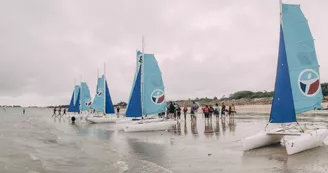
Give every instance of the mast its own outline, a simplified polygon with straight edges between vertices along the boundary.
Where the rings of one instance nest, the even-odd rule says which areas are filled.
[[[144,97],[143,99],[144,91],[144,59],[145,61],[144,52],[144,36],[142,36],[142,56],[141,67],[142,65],[141,74],[141,78],[142,76],[141,81],[141,105],[142,115],[143,117],[144,107]]]
[[[75,87],[76,83],[76,78],[74,78],[74,98],[73,97],[74,101],[74,107],[75,105],[76,100],[74,99],[76,97],[77,99]]]
[[[79,100],[80,103],[80,107],[79,105],[81,114],[82,114],[82,73],[80,76],[80,86],[81,84],[80,89],[80,102]]]
[[[279,0],[280,14],[280,25],[282,26],[283,25],[282,18],[282,0]]]
[[[106,65],[104,62],[104,92],[103,90],[104,96],[104,114],[106,114],[106,89],[107,91],[106,84]]]

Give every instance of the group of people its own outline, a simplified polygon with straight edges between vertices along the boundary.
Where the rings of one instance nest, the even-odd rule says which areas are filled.
[[[218,103],[216,103],[214,108],[212,105],[204,105],[206,106],[202,108],[203,117],[204,116],[206,120],[212,120],[212,116],[214,115],[217,119],[226,117],[226,113],[230,120],[230,118],[234,118],[234,116],[237,112],[234,104],[232,104],[228,106],[227,107],[223,101],[220,109]],[[181,119],[181,114],[183,111],[184,117],[185,120],[188,112],[188,107],[185,105],[182,110],[179,104],[171,102],[170,103],[167,108],[167,118],[170,119],[174,118],[175,119]],[[194,101],[190,109],[191,120],[195,120],[199,109],[199,105],[195,102]],[[165,115],[165,113],[161,113],[159,114],[161,117]]]
[[[63,114],[61,114],[62,108],[60,107],[59,106],[58,110],[56,106],[53,111],[53,113],[52,117],[54,117],[66,115],[66,108],[63,108]],[[55,113],[58,111],[58,114]]]

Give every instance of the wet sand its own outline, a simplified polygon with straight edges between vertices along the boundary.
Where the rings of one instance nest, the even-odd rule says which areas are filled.
[[[192,123],[189,117],[184,121],[172,127],[169,131],[161,132],[129,133],[115,131],[115,124],[86,124],[82,122],[72,125],[67,119],[51,118],[51,110],[37,109],[29,109],[27,116],[22,116],[18,111],[8,111],[0,123],[3,127],[0,131],[0,145],[4,150],[0,151],[0,172],[107,172],[123,172],[127,173],[150,172],[174,172],[178,173],[191,172],[221,172],[268,173],[275,172],[292,173],[307,172],[321,173],[328,172],[328,151],[327,140],[323,146],[291,156],[287,156],[285,148],[280,145],[258,149],[247,152],[242,151],[240,139],[254,133],[265,126],[268,116],[251,116],[239,114],[234,121],[216,122],[214,118],[212,123],[205,123],[201,115],[197,115],[197,123]],[[307,123],[326,126],[327,122],[325,116],[309,117],[300,119],[301,124]]]

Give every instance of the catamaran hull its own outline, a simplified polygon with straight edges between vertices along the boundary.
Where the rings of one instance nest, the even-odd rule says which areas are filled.
[[[137,120],[139,119],[131,120],[133,119],[128,119],[124,120],[121,120],[116,122],[116,130],[121,131],[123,131],[126,125],[138,124],[141,120],[142,119]],[[159,122],[164,120],[161,118],[156,118],[154,119],[146,119],[142,121],[144,122]]]
[[[243,150],[246,151],[270,145],[278,143],[280,143],[281,139],[282,139],[283,135],[268,135],[267,132],[261,132],[251,136],[247,137],[243,139],[242,139],[241,143],[242,141]]]
[[[169,121],[152,122],[145,122],[141,124],[138,123],[134,124],[127,124],[124,128],[124,132],[139,132],[156,131],[163,131],[168,129],[173,126],[177,122],[174,120],[167,120]]]
[[[299,136],[293,138],[288,140],[289,139],[284,139],[286,150],[288,155],[291,155],[307,150],[320,146],[328,135],[328,130],[326,129],[317,129],[319,130],[315,130],[307,131]]]
[[[86,120],[92,123],[116,123],[116,121],[120,120],[120,118],[114,117],[89,117],[87,118],[86,119]]]

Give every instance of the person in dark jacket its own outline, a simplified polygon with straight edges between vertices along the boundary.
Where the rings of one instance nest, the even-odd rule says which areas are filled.
[[[171,120],[175,112],[175,107],[172,102],[170,102],[169,111],[169,117]]]

